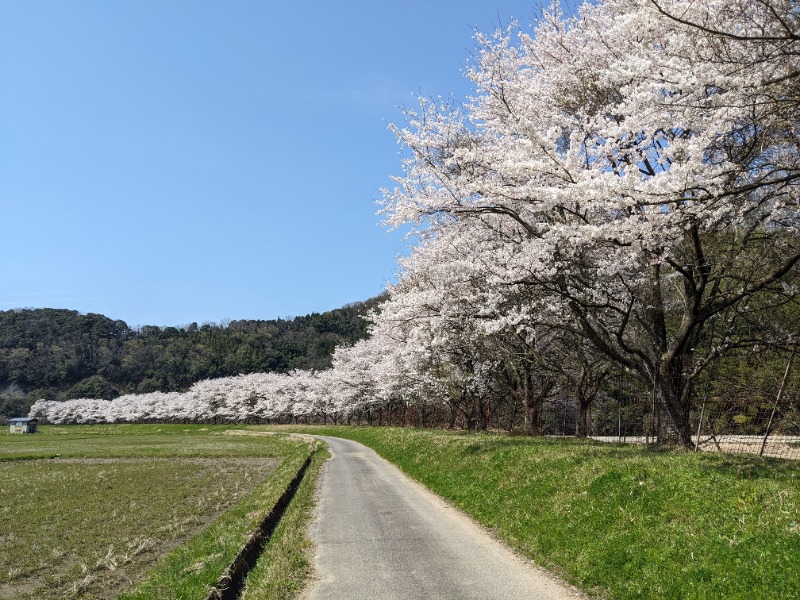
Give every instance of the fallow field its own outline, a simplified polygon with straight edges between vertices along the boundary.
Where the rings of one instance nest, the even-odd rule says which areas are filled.
[[[42,427],[41,434],[0,436],[0,598],[17,599],[110,598],[204,598],[310,453],[309,443],[286,435],[242,435],[228,427],[158,425]],[[302,538],[281,547],[290,558],[278,557],[284,569],[256,583],[270,593],[255,598],[280,597],[300,586],[309,566]],[[318,471],[321,455],[312,464],[312,474]],[[305,488],[314,485],[307,476]],[[305,511],[312,504],[307,497]]]

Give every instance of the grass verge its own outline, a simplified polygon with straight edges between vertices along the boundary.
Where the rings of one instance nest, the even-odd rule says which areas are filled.
[[[650,451],[642,447],[558,439],[545,439],[404,429],[329,427],[304,430],[347,438],[364,443],[489,528],[516,550],[595,596],[619,599],[800,599],[800,470],[797,462],[760,459],[752,456]]]
[[[314,455],[304,478],[295,496],[266,546],[256,566],[248,575],[242,600],[285,600],[297,597],[311,574],[311,565],[313,546],[308,537],[309,526],[313,518],[316,484],[322,466],[330,455],[326,450],[320,450]]]

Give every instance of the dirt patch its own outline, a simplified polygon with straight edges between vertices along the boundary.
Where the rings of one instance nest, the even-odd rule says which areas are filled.
[[[287,440],[308,443],[312,443],[316,440],[311,436],[305,434],[289,433],[266,431],[234,430],[225,430],[222,435],[249,436],[277,436]]]

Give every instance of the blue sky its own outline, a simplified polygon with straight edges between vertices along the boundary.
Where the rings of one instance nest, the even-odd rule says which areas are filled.
[[[473,47],[472,30],[489,31],[513,18],[527,25],[539,4],[514,0],[489,2],[447,0],[390,2],[360,0],[290,2],[185,0],[86,1],[0,0],[0,308],[48,307],[101,313],[132,325],[177,325],[234,319],[266,319],[324,311],[378,294],[396,271],[395,257],[405,249],[401,234],[380,228],[375,201],[392,176],[401,174],[399,149],[387,123],[403,123],[398,106],[415,106],[417,95],[466,97],[472,89],[462,73]]]

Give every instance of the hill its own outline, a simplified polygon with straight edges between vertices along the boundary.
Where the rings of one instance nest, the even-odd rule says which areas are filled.
[[[379,296],[364,302],[356,302],[334,310],[286,319],[264,320],[244,320],[177,327],[145,326],[131,329],[124,321],[111,319],[102,315],[62,309],[19,309],[0,312],[0,419],[26,414],[31,404],[39,398],[62,400],[81,397],[110,399],[126,393],[185,390],[193,383],[204,379],[256,372],[286,372],[296,369],[324,369],[330,366],[333,349],[340,344],[351,344],[368,336],[365,315],[383,299]]]

